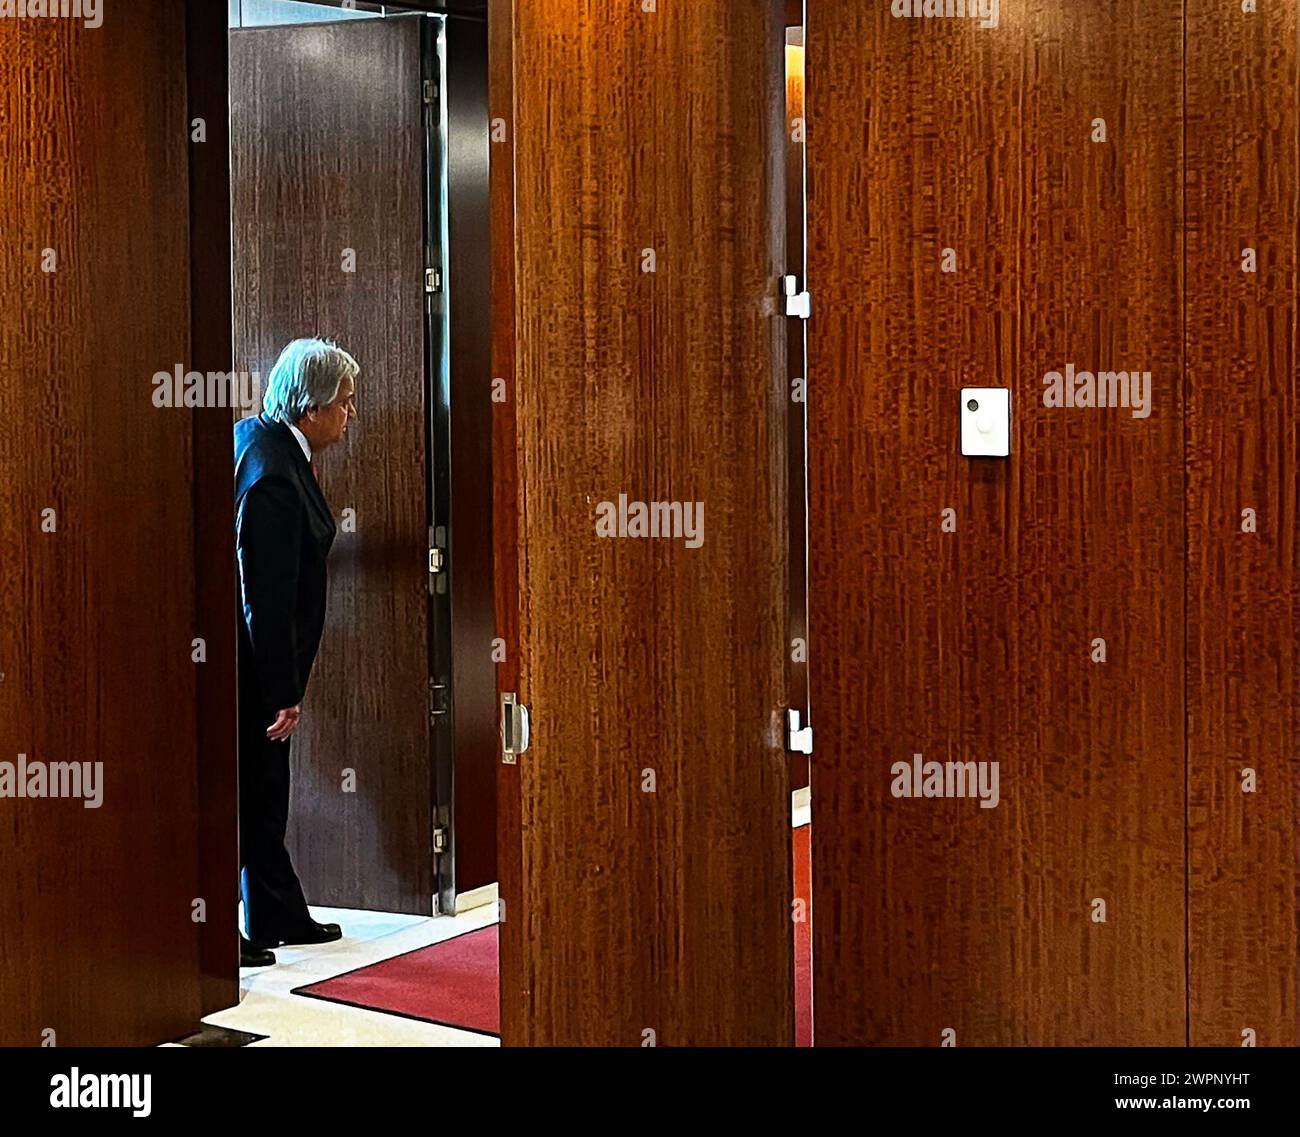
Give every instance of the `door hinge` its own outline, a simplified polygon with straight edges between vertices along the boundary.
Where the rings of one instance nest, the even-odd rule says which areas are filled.
[[[447,697],[448,685],[430,676],[429,683],[429,699],[430,721],[434,722],[448,713]]]
[[[446,532],[445,527],[428,526],[428,590],[430,595],[438,594],[446,588],[446,580],[440,578],[448,569],[448,559],[446,551]]]
[[[786,729],[786,748],[789,752],[809,755],[813,754],[813,730],[811,725],[801,727],[801,712],[794,709],[787,709],[786,716],[787,720]]]
[[[437,89],[434,79],[424,79],[422,85],[422,97],[424,105],[433,105],[436,101],[436,95]]]
[[[523,753],[528,749],[530,742],[530,717],[528,707],[518,702],[516,693],[504,693],[501,697],[501,732],[503,756],[503,764],[516,764],[518,755]]]
[[[808,320],[811,314],[811,297],[808,291],[800,291],[798,287],[798,278],[793,275],[787,275],[782,278],[782,288],[785,300],[785,316]]]
[[[448,842],[446,828],[438,827],[433,830],[433,850],[435,854],[441,854],[446,852]]]
[[[425,269],[425,288],[426,294],[432,294],[440,292],[442,288],[442,281],[440,268],[434,267],[430,267]]]

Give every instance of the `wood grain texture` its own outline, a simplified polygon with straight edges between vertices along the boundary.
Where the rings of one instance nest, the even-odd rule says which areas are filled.
[[[512,330],[510,298],[503,290],[501,247],[508,265],[510,212],[501,213],[500,187],[490,183],[489,165],[510,148],[508,138],[489,146],[483,136],[488,120],[488,82],[485,72],[488,37],[496,35],[487,22],[488,0],[407,0],[401,8],[447,15],[448,107],[450,261],[448,286],[451,318],[450,433],[450,509],[451,513],[450,598],[452,724],[435,728],[435,751],[444,746],[452,752],[448,760],[436,753],[435,801],[440,825],[451,821],[452,854],[437,858],[439,905],[455,904],[455,896],[497,880],[498,779],[500,762],[497,681],[502,670],[517,667],[516,640],[503,616],[517,604],[517,593],[497,562],[514,535],[513,433],[501,429],[506,417],[513,421],[510,404],[491,403],[489,386],[495,377],[511,374],[493,361],[496,340]],[[507,643],[507,659],[496,663],[491,641],[499,636]],[[513,573],[513,557],[506,557],[505,572]],[[441,645],[434,644],[435,667]],[[498,225],[507,238],[497,241]]]
[[[489,177],[491,244],[491,349],[493,378],[504,380],[506,399],[493,404],[492,432],[495,635],[504,643],[504,657],[496,665],[497,693],[518,692],[520,670],[519,609],[519,516],[515,349],[516,294],[515,281],[516,231],[515,227],[514,0],[490,0],[487,14],[490,124]],[[524,888],[519,766],[501,762],[498,748],[496,844],[500,925],[500,989],[503,1044],[511,1046],[527,1039],[529,952],[534,950],[525,938],[525,921],[509,918],[512,910],[522,916]]]
[[[433,892],[427,569],[428,515],[424,348],[420,17],[231,32],[231,93],[237,366],[266,375],[286,342],[303,335],[337,339],[361,364],[357,401],[359,417],[346,442],[316,461],[323,491],[337,518],[354,509],[355,533],[342,525],[331,554],[328,619],[297,738],[290,829],[291,850],[310,903],[429,914]],[[342,272],[344,249],[356,251],[356,272]],[[343,792],[344,770],[356,770],[356,792]]]
[[[455,890],[461,893],[496,882],[496,783],[500,752],[493,640],[496,636],[494,576],[493,479],[493,422],[491,336],[492,217],[491,213],[487,27],[484,21],[452,18],[446,22],[449,271],[447,285],[450,308],[450,585],[454,760],[453,825]]]
[[[516,251],[513,38],[513,0],[492,0],[488,20],[489,51],[491,259],[492,367],[494,382],[503,382],[506,398],[493,403],[493,500],[495,592],[497,634],[505,643],[505,656],[497,665],[498,693],[517,691],[519,682],[518,477],[515,352],[515,257]],[[518,787],[514,769],[499,770],[499,803],[509,784]]]
[[[809,13],[810,332],[811,668],[817,751],[813,762],[816,1044],[937,1045],[950,1027],[959,1045],[1180,1044],[1185,1038],[1183,659],[1183,502],[1180,188],[1182,15],[1177,5],[1037,1],[1004,9],[996,30],[958,19],[892,19],[888,2],[818,0]],[[1125,410],[1044,407],[1042,376],[1071,363],[1081,369],[1150,370],[1153,411],[1143,420]],[[891,765],[919,753],[928,761],[999,762],[1001,804],[986,811],[973,799],[893,798]],[[959,389],[962,385],[1010,387],[1014,409],[1011,459],[967,459],[959,454]],[[1108,141],[1091,142],[1092,119],[1106,119]],[[956,250],[957,272],[940,273],[945,248]],[[1107,640],[1107,663],[1090,661],[1096,638]],[[1094,897],[1107,903],[1106,923],[1091,921]],[[956,533],[941,532],[943,510],[955,510]]]
[[[787,401],[787,467],[789,514],[789,598],[786,657],[789,707],[798,709],[806,723],[810,698],[807,656],[807,492],[806,401],[794,397],[795,385],[807,379],[806,323],[792,318],[787,321],[786,353],[788,383],[791,393]],[[801,285],[806,281],[806,202],[804,169],[805,153],[805,53],[801,34],[793,38],[787,31],[785,54],[786,148],[786,273],[797,275]],[[791,754],[791,790],[809,786],[809,760],[807,755]],[[787,4],[787,28],[794,13],[788,10],[798,6]],[[803,651],[795,651],[795,640],[802,641]]]
[[[515,339],[519,478],[520,622],[523,700],[533,709],[533,744],[518,766],[521,824],[502,834],[503,862],[517,847],[522,878],[513,888],[503,864],[508,936],[503,942],[503,1037],[506,1043],[642,1045],[650,1029],[658,1044],[780,1044],[793,1042],[788,771],[779,730],[785,685],[786,563],[784,320],[776,315],[776,281],[783,267],[782,3],[765,0],[716,0],[644,13],[638,7],[549,0],[514,5]],[[596,537],[596,505],[628,499],[706,502],[704,543]],[[642,272],[645,249],[656,251],[656,272]],[[655,773],[656,792],[642,792],[647,770]]]
[[[154,373],[189,363],[185,14],[180,0],[120,8],[97,30],[70,20],[0,20],[0,277],[6,284],[0,324],[0,761],[103,762],[102,805],[90,810],[77,799],[0,799],[0,1044],[40,1046],[51,1029],[59,1046],[154,1043],[190,1032],[200,1008],[198,937],[192,906],[201,893],[197,838],[196,668],[189,657],[196,626],[190,415],[152,405]],[[45,509],[56,510],[57,530],[41,531]],[[57,256],[57,271],[41,271],[46,248]]]
[[[191,411],[195,542],[196,634],[205,638],[206,662],[197,672],[197,709],[200,893],[208,902],[207,920],[201,925],[202,1014],[207,1015],[239,1003],[238,969],[237,702],[236,618],[230,599],[239,589],[234,551],[230,416],[228,408],[211,407]],[[191,0],[186,4],[187,122],[203,119],[207,139],[190,145],[191,370],[228,373],[233,369],[231,278],[227,8],[218,2]]]
[[[1296,6],[1267,4],[1246,15],[1238,5],[1189,0],[1187,79],[1188,699],[1190,1040],[1196,1045],[1240,1046],[1244,1031],[1254,1030],[1258,1046],[1299,1044],[1297,912],[1300,902],[1300,735],[1296,697],[1300,686],[1296,489],[1297,371],[1296,336],[1298,79]],[[1242,272],[1246,248],[1256,249],[1257,273]],[[1254,769],[1258,789],[1243,794],[1242,772]],[[1243,509],[1256,514],[1257,531],[1243,532]]]

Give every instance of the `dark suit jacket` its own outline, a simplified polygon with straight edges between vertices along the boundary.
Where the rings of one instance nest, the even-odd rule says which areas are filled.
[[[263,716],[302,702],[321,638],[325,617],[327,583],[326,559],[336,533],[334,520],[300,444],[286,425],[260,416],[239,421],[235,426],[236,542],[240,581],[239,659],[242,689],[260,696]]]

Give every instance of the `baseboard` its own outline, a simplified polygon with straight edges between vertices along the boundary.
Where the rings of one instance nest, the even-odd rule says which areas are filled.
[[[496,904],[498,899],[498,883],[494,882],[489,884],[457,895],[454,914],[458,915],[470,910],[492,904]]]

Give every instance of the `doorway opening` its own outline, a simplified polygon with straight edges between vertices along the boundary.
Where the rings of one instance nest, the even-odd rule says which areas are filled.
[[[321,456],[316,469],[338,531],[330,557],[329,618],[296,737],[288,843],[309,899],[320,915],[371,937],[368,957],[333,956],[326,972],[282,980],[268,971],[269,988],[492,1036],[497,1015],[496,883],[497,665],[501,659],[494,612],[491,317],[488,171],[487,28],[483,18],[427,11],[436,5],[341,5],[300,0],[232,0],[230,21],[231,175],[234,260],[234,369],[266,377],[286,342],[305,335],[334,340],[358,360],[357,421],[346,446]],[[788,269],[802,289],[804,232],[801,3],[786,28]],[[805,906],[792,922],[799,1041],[810,1037],[807,763],[792,755],[795,893]],[[803,400],[793,400],[787,430],[790,481],[791,638],[807,628]],[[429,1006],[427,997],[444,995],[429,967],[492,976],[489,996]],[[789,707],[808,713],[805,651],[788,668]],[[790,368],[803,367],[803,322],[789,320]],[[429,935],[435,916],[457,924]]]
[[[793,318],[787,320],[786,367],[790,397],[787,407],[787,490],[789,506],[789,590],[788,625],[791,648],[787,668],[787,706],[799,713],[802,725],[811,722],[811,698],[808,678],[807,453],[807,359],[806,320]],[[786,5],[784,68],[785,90],[785,211],[785,241],[787,273],[795,277],[793,290],[796,294],[806,289],[807,204],[805,162],[806,108],[805,19],[802,0]],[[789,755],[791,779],[793,843],[792,864],[794,908],[792,922],[793,942],[796,1046],[812,1046],[811,758],[809,754],[793,747]]]
[[[316,920],[338,922],[352,952],[330,947],[329,975],[495,923],[497,744],[492,526],[486,21],[407,6],[273,0],[229,0],[229,34],[234,372],[257,376],[258,398],[236,415],[265,422],[281,442],[292,441],[286,424],[265,415],[266,382],[286,345],[305,338],[335,344],[358,361],[354,419],[340,443],[310,454],[311,476],[333,520],[324,624],[290,748],[290,791],[285,845]],[[244,816],[261,809],[260,791],[243,785]],[[260,738],[241,729],[241,751],[259,749]],[[256,661],[252,634],[246,636],[244,671]],[[302,960],[287,940],[277,953]]]

